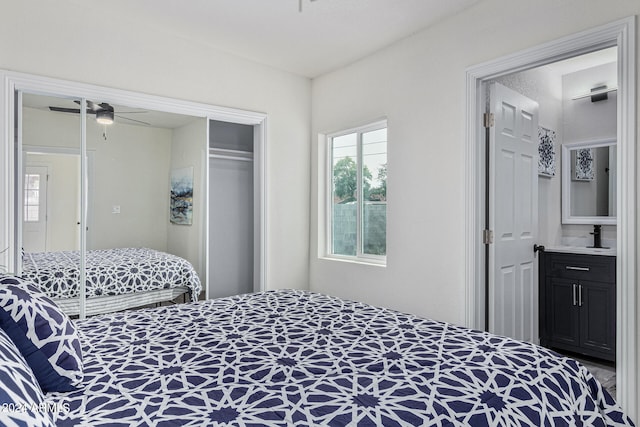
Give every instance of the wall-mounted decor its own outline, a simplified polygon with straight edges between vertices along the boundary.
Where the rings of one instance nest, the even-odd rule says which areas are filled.
[[[555,152],[554,148],[556,136],[556,132],[552,130],[541,127],[540,126],[538,130],[539,140],[539,144],[538,148],[539,154],[538,175],[542,176],[551,177],[555,176],[556,169],[555,156]]]
[[[194,169],[193,166],[184,168],[171,170],[171,186],[170,215],[170,222],[174,224],[187,225],[192,225],[193,217],[193,173]]]
[[[574,180],[579,181],[590,181],[594,179],[595,173],[594,165],[593,148],[583,148],[581,149],[575,150],[575,159]]]

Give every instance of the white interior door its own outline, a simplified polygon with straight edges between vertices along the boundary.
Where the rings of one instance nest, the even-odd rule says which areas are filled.
[[[46,249],[47,225],[47,192],[48,170],[47,166],[25,166],[23,186],[23,249],[27,252],[44,252]]]
[[[494,125],[490,127],[489,194],[489,224],[494,236],[494,243],[489,246],[489,332],[537,343],[538,339],[538,290],[537,269],[533,248],[537,238],[538,210],[538,184],[537,179],[538,157],[538,104],[522,95],[494,82],[490,86],[490,111],[494,119]]]

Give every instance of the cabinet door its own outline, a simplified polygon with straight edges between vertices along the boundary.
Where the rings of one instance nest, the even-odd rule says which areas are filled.
[[[615,284],[611,283],[583,281],[580,282],[581,288],[579,306],[580,310],[580,344],[585,350],[588,349],[590,353],[597,352],[596,354],[601,357],[609,355],[609,359],[615,355]]]
[[[547,335],[550,345],[571,350],[579,346],[579,311],[577,305],[573,304],[577,301],[577,296],[578,282],[573,280],[561,279],[547,276],[546,281],[547,286],[546,293],[546,297]]]

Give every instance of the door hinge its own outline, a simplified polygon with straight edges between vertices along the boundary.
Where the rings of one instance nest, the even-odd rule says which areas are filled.
[[[493,231],[491,230],[486,229],[484,230],[483,231],[483,244],[492,244],[493,242]]]
[[[494,114],[492,113],[484,113],[483,118],[483,124],[485,128],[489,128],[494,126]]]

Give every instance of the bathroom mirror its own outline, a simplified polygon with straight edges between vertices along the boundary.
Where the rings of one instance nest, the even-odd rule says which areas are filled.
[[[617,201],[616,176],[617,172],[616,139],[604,139],[591,141],[562,144],[562,224],[616,224],[616,207]]]

